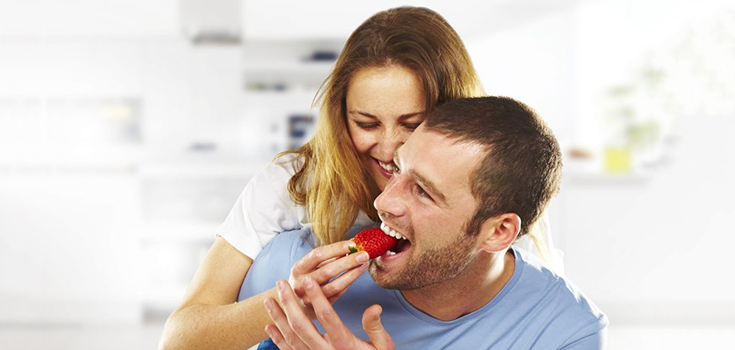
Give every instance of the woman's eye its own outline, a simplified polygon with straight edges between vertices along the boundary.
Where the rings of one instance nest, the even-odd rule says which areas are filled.
[[[412,131],[418,128],[421,124],[422,123],[411,123],[409,124],[404,124],[404,127]]]
[[[380,125],[377,123],[369,123],[355,122],[357,126],[363,129],[368,130],[377,128]]]

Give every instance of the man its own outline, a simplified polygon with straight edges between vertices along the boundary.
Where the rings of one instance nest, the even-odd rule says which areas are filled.
[[[552,272],[530,254],[510,246],[518,237],[525,234],[558,189],[561,171],[561,154],[553,134],[528,107],[507,97],[484,97],[454,101],[437,108],[396,153],[394,161],[399,169],[375,203],[386,232],[394,231],[407,238],[395,248],[396,255],[388,254],[373,260],[370,265],[370,278],[361,275],[340,299],[331,306],[314,280],[306,279],[300,288],[312,305],[319,323],[316,328],[303,310],[291,287],[284,281],[278,281],[279,303],[268,299],[266,306],[275,325],[266,328],[275,344],[282,348],[354,348],[561,349],[598,349],[603,347],[608,319],[568,281]],[[277,271],[285,259],[292,263],[310,251],[308,232],[281,233],[262,254],[264,263],[255,262],[243,286],[243,290],[269,288],[280,278],[288,278],[288,271]]]

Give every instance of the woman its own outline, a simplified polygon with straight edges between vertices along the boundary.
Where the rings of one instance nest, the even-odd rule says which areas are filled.
[[[316,134],[308,143],[296,151],[284,153],[250,181],[230,214],[218,231],[216,240],[196,274],[182,303],[172,314],[166,324],[162,345],[174,348],[244,348],[267,338],[264,327],[271,323],[262,305],[264,298],[276,296],[274,289],[235,304],[241,284],[254,258],[274,235],[284,231],[310,227],[320,246],[292,269],[291,281],[308,274],[316,278],[332,302],[366,269],[367,254],[356,254],[327,263],[326,260],[344,255],[347,250],[343,241],[362,228],[375,226],[379,219],[372,203],[392,177],[393,153],[436,106],[454,99],[484,94],[468,54],[459,36],[440,15],[428,9],[404,7],[376,13],[352,33],[322,89],[320,97],[321,105]],[[340,277],[330,282],[330,278],[345,272]]]

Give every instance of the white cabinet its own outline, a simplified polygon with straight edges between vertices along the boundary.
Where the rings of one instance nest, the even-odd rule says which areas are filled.
[[[274,155],[280,151],[299,146],[308,140],[313,133],[318,110],[312,104],[320,87],[332,70],[335,60],[344,45],[342,40],[315,39],[307,40],[266,39],[260,40],[246,39],[243,44],[243,62],[242,66],[243,94],[245,98],[247,113],[266,125],[268,131],[263,142],[269,146],[266,151]]]
[[[341,40],[345,40],[354,29],[368,17],[364,15],[363,8],[373,6],[366,2],[356,2],[304,1],[289,1],[281,0],[271,1],[243,0],[241,4],[243,36],[244,40],[272,40],[295,39],[307,40],[317,38],[325,38]],[[332,10],[336,6],[340,7],[339,16]]]
[[[105,0],[83,1],[26,0],[28,1],[0,1],[0,34],[23,37],[41,37],[46,36],[111,38],[153,36],[173,36],[179,34],[178,23],[177,0],[159,0],[155,1],[139,0]]]
[[[241,0],[179,0],[179,7],[180,21],[183,32],[193,43],[235,43],[239,42],[241,33],[241,13],[240,8]]]

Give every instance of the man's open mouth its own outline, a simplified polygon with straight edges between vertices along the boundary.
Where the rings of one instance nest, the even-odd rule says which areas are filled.
[[[381,258],[391,258],[396,257],[404,253],[410,249],[412,244],[408,238],[396,230],[392,228],[383,222],[381,225],[381,229],[384,233],[397,239],[398,239],[398,243],[390,250],[384,254]]]

